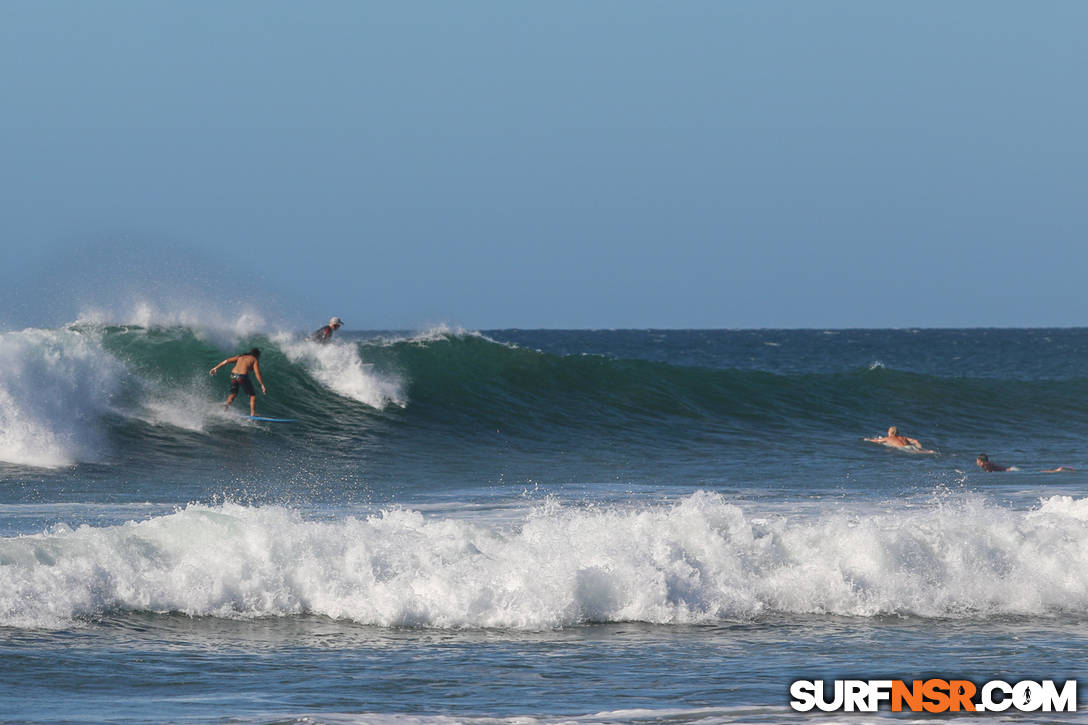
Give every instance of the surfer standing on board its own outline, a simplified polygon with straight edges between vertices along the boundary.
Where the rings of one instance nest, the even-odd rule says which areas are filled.
[[[342,320],[338,317],[332,317],[329,321],[329,323],[316,331],[311,335],[311,339],[316,342],[325,343],[330,342],[334,332],[340,328],[343,324]]]
[[[917,439],[899,435],[898,430],[896,426],[892,426],[888,430],[887,436],[865,438],[866,441],[877,443],[896,448],[900,448],[917,453],[935,453],[934,450],[925,449]]]
[[[231,382],[230,393],[224,405],[224,410],[228,409],[237,395],[240,386],[249,395],[250,405],[250,415],[255,417],[255,408],[256,392],[249,378],[249,372],[253,372],[261,388],[262,393],[267,394],[266,388],[263,382],[258,361],[260,354],[259,348],[254,347],[247,353],[236,355],[224,360],[212,368],[208,374],[214,375],[219,368],[231,362],[236,363],[230,374]]]

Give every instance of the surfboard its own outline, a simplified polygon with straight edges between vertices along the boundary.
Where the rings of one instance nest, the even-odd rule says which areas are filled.
[[[296,419],[291,419],[277,418],[258,416],[244,416],[248,419],[255,421],[267,422],[286,423],[296,422]]]
[[[874,441],[867,439],[863,439],[869,442],[873,442],[888,448],[906,453],[919,454],[936,454],[935,450],[924,449],[914,445],[898,446],[886,442]]]

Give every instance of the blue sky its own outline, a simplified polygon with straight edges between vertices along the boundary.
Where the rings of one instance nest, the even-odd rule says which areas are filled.
[[[69,319],[85,300],[161,295],[178,305],[189,295],[221,301],[254,300],[303,325],[340,314],[352,329],[417,328],[440,322],[467,327],[747,327],[1082,326],[1086,310],[1088,151],[1088,3],[1076,2],[313,2],[6,1],[0,8],[0,198],[0,325],[38,324]]]

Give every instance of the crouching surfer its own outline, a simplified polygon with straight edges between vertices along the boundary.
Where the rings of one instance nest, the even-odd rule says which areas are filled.
[[[338,317],[332,317],[329,321],[329,323],[311,334],[310,339],[316,342],[323,343],[327,343],[331,341],[334,332],[340,328],[343,324],[342,320]]]
[[[209,374],[214,375],[219,368],[229,363],[236,363],[230,374],[230,393],[224,405],[224,410],[228,409],[237,395],[240,387],[249,395],[250,407],[250,415],[255,416],[255,408],[256,392],[249,378],[250,372],[254,374],[261,388],[262,393],[268,394],[260,372],[259,363],[260,349],[255,347],[247,353],[236,355],[226,359],[219,363],[210,370]]]

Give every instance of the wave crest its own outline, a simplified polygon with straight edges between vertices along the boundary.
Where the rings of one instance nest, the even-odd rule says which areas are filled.
[[[340,395],[380,410],[390,404],[404,408],[408,403],[403,382],[398,376],[376,372],[371,364],[364,363],[355,344],[336,341],[322,344],[307,340],[299,340],[286,333],[273,337],[279,348],[291,362],[305,367],[309,374],[327,388]]]
[[[67,330],[28,330],[0,333],[0,459],[11,463],[44,467],[62,467],[80,460],[96,460],[102,447],[102,432],[96,421],[112,409],[114,397],[127,377],[124,366],[104,350],[98,338]]]

